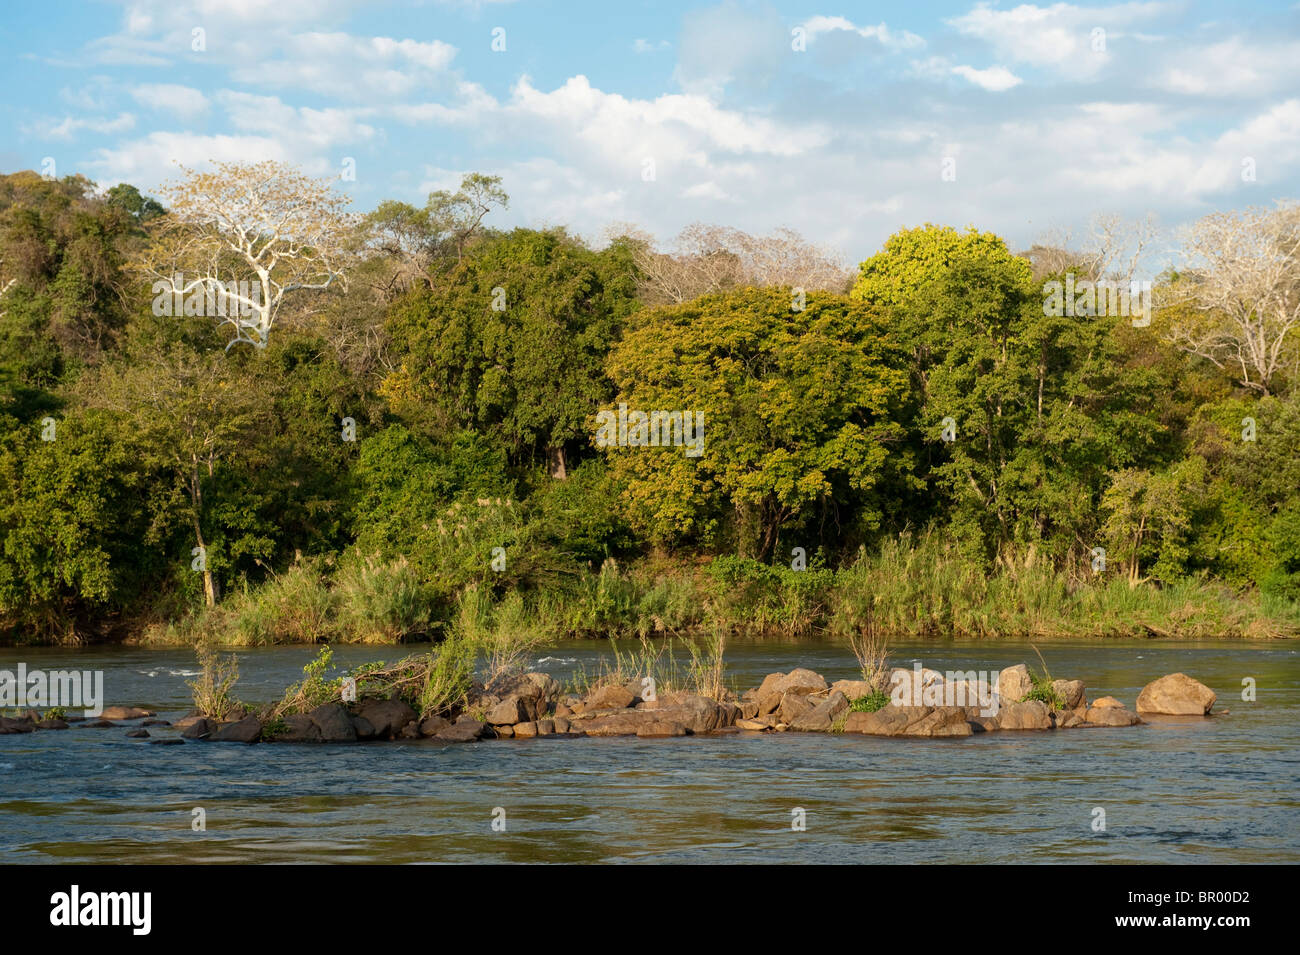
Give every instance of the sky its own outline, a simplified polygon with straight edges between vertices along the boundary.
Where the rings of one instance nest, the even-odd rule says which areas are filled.
[[[964,2],[839,3],[828,0],[705,3],[529,0],[510,2],[299,0],[53,0],[7,5],[0,23],[0,173],[28,169],[86,176],[105,188],[124,180],[147,192],[208,161],[288,160],[319,176],[336,176],[361,212],[390,197],[421,205],[430,190],[455,187],[467,171],[500,175],[512,203],[490,220],[499,227],[565,225],[592,240],[629,222],[665,242],[691,222],[719,223],[762,234],[783,226],[838,250],[849,264],[868,257],[897,229],[931,222],[998,232],[1016,249],[1049,236],[1083,238],[1096,215],[1155,216],[1167,231],[1210,213],[1296,198],[1300,181],[1300,3],[1163,0],[1092,5]]]

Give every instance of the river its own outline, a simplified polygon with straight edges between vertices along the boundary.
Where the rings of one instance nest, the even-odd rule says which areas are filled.
[[[1209,685],[1219,696],[1214,718],[1152,718],[1137,728],[982,734],[953,741],[789,733],[652,740],[544,738],[449,745],[429,740],[330,746],[203,744],[157,746],[126,738],[124,727],[0,736],[0,861],[109,863],[342,862],[714,862],[1235,863],[1300,862],[1300,645],[1288,642],[1051,642],[1038,643],[1054,677],[1085,680],[1089,699],[1112,694],[1132,708],[1142,684],[1179,670]],[[119,648],[0,648],[0,669],[103,669],[106,703],[145,705],[172,719],[187,711],[194,658],[188,650]],[[823,641],[733,641],[727,651],[729,680],[740,688],[756,685],[767,672],[808,665],[831,680],[856,676],[848,650]],[[985,671],[1038,660],[1028,644],[1005,642],[918,642],[891,646],[893,665]],[[261,702],[277,697],[317,652],[311,646],[240,650],[239,698]],[[576,670],[595,671],[607,643],[564,642],[538,655],[536,666],[565,682]],[[342,667],[403,655],[397,648],[338,647],[334,661]],[[1256,680],[1257,700],[1242,701],[1243,678]],[[206,830],[192,829],[193,808],[206,812]],[[802,809],[804,830],[791,826]]]

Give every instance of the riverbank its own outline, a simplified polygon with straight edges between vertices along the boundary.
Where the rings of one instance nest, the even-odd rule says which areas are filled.
[[[1187,578],[1163,585],[1148,581],[1134,585],[1112,574],[1067,575],[1043,563],[991,570],[964,558],[928,535],[914,544],[895,541],[841,569],[812,566],[801,570],[734,557],[695,561],[646,558],[623,565],[614,560],[555,581],[552,585],[499,592],[487,581],[450,592],[422,578],[404,561],[329,566],[305,560],[261,584],[233,591],[219,604],[164,620],[144,618],[116,632],[123,643],[148,646],[189,646],[203,642],[228,648],[313,643],[386,645],[440,640],[457,635],[472,639],[517,639],[534,646],[572,637],[627,639],[657,635],[699,640],[717,632],[790,638],[820,633],[839,639],[868,630],[889,639],[951,637],[1005,640],[1082,638],[1269,639],[1300,637],[1300,602],[1254,589],[1235,589],[1209,578]],[[10,632],[10,644],[59,643],[60,639]],[[63,642],[86,642],[83,635],[71,634]]]

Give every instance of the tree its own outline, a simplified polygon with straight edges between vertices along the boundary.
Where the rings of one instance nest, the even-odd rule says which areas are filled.
[[[766,559],[774,553],[780,531],[808,520],[818,507],[832,518],[838,501],[873,512],[872,496],[890,469],[907,467],[897,454],[902,432],[894,417],[907,383],[899,352],[887,338],[881,316],[841,296],[819,291],[797,304],[789,289],[747,289],[650,311],[638,318],[637,325],[611,352],[607,368],[619,389],[618,402],[633,412],[688,412],[703,417],[702,446],[694,456],[685,445],[610,447],[606,453],[616,474],[626,482],[632,522],[658,544],[711,536],[729,509],[740,549]]]
[[[218,469],[251,440],[265,414],[260,396],[243,385],[233,366],[219,353],[198,354],[178,345],[165,352],[149,354],[136,363],[115,365],[78,381],[79,398],[85,407],[102,409],[115,417],[123,434],[136,450],[143,465],[160,470],[170,477],[154,509],[161,511],[176,509],[189,523],[193,533],[195,565],[201,569],[205,602],[210,606],[218,601],[221,590],[211,564],[216,555],[208,553],[206,487],[222,479]]]
[[[960,255],[972,256],[982,253],[1008,255],[1003,239],[992,233],[980,233],[972,227],[962,234],[952,227],[927,225],[900,231],[890,237],[881,252],[861,263],[858,276],[850,292],[851,297],[879,307],[891,307],[905,304],[925,284],[949,265]]]
[[[1218,213],[1204,217],[1191,228],[1184,248],[1189,268],[1165,288],[1170,305],[1190,304],[1191,308],[1171,321],[1168,334],[1174,345],[1232,372],[1243,387],[1262,394],[1272,394],[1295,377],[1300,356],[1296,335],[1300,320],[1300,205],[1285,204],[1274,210],[1251,209],[1244,212]]]
[[[641,237],[636,246],[636,263],[641,275],[641,295],[646,304],[679,304],[705,295],[747,287],[795,286],[806,291],[823,290],[842,292],[848,284],[848,275],[837,253],[808,242],[791,229],[779,229],[767,236],[755,236],[733,228],[695,223],[682,230],[670,252],[654,251],[648,239]]]
[[[463,177],[459,190],[454,194],[441,190],[430,193],[423,208],[392,200],[383,201],[363,222],[370,247],[397,265],[381,288],[387,294],[404,292],[417,282],[430,288],[434,286],[433,266],[440,256],[450,260],[452,252],[456,263],[460,263],[473,239],[480,234],[483,220],[494,207],[508,208],[509,198],[501,186],[501,177],[472,173]]]
[[[150,222],[152,241],[139,260],[144,272],[157,278],[153,292],[183,301],[194,292],[202,293],[203,308],[195,309],[232,326],[236,335],[226,348],[240,342],[264,349],[284,299],[295,292],[325,289],[345,279],[343,268],[355,226],[344,210],[350,199],[333,190],[331,181],[310,178],[288,164],[266,161],[257,163],[215,163],[211,173],[184,169],[184,178],[162,190],[171,203],[170,212]]]
[[[624,318],[636,307],[633,268],[628,250],[620,245],[595,253],[561,231],[541,232],[520,229],[479,246],[438,288],[418,291],[395,309],[389,325],[401,366],[384,381],[383,389],[397,411],[429,434],[474,429],[501,443],[517,465],[545,457],[556,477],[565,476],[569,456],[587,446],[586,418],[613,395],[613,387],[603,370],[604,356],[621,329]]]

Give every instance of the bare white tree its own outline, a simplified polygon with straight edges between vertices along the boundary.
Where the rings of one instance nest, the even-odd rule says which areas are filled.
[[[228,346],[241,342],[264,348],[285,296],[304,290],[321,290],[344,280],[343,268],[354,233],[354,219],[343,211],[350,199],[334,191],[332,180],[313,179],[289,164],[267,161],[256,163],[215,163],[211,173],[183,169],[184,178],[162,190],[170,205],[168,214],[152,222],[152,242],[141,259],[145,271],[167,284],[167,293],[183,298],[200,291],[223,323],[232,325],[236,334]]]
[[[1170,319],[1168,336],[1175,345],[1233,373],[1244,387],[1266,394],[1274,392],[1283,373],[1295,371],[1300,354],[1297,348],[1297,329],[1300,325],[1300,205],[1286,202],[1271,210],[1258,208],[1206,216],[1190,227],[1183,246],[1188,269],[1166,288]]]

